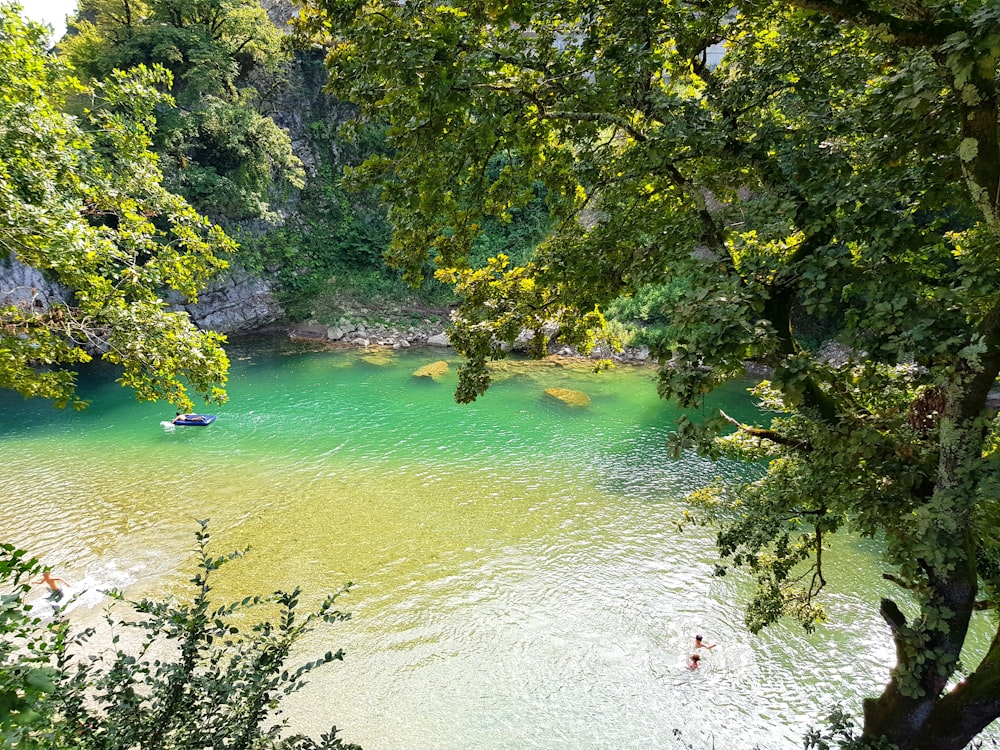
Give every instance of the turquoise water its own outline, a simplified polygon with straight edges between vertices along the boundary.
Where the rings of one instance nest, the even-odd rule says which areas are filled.
[[[712,577],[713,532],[697,526],[678,531],[685,493],[720,477],[734,479],[752,470],[739,464],[668,458],[664,446],[678,413],[657,398],[651,368],[623,367],[599,375],[557,363],[515,363],[503,368],[487,395],[471,406],[453,403],[456,359],[440,382],[413,378],[413,370],[442,357],[439,351],[314,351],[282,341],[244,340],[228,347],[234,363],[228,404],[212,409],[220,418],[208,428],[172,428],[169,406],[136,403],[98,367],[81,384],[94,405],[83,413],[64,412],[8,394],[0,395],[1,523],[7,539],[25,547],[82,591],[73,615],[86,623],[100,616],[103,587],[118,586],[135,596],[181,592],[190,573],[195,518],[209,518],[218,553],[251,544],[251,554],[220,572],[217,592],[227,598],[299,585],[313,603],[350,580],[356,585],[340,603],[354,619],[309,635],[302,656],[344,646],[347,660],[323,669],[287,707],[293,727],[316,736],[335,722],[345,739],[373,750],[532,748],[800,748],[802,733],[838,700],[857,710],[861,697],[879,692],[893,649],[875,608],[882,589],[873,542],[842,541],[829,556],[837,570],[828,600],[832,622],[810,637],[789,624],[752,637],[740,627],[747,582],[739,576]],[[743,385],[734,386],[706,404],[748,421],[755,414]],[[695,631],[720,644],[694,673],[684,669]],[[579,389],[591,397],[589,406],[572,409],[543,395],[552,387]],[[984,650],[986,635],[974,637],[972,650]]]

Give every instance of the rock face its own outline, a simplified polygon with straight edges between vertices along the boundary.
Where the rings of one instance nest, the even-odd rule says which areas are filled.
[[[280,319],[283,311],[272,293],[270,282],[253,276],[240,268],[232,268],[217,279],[199,295],[197,304],[185,303],[176,296],[166,298],[173,310],[186,310],[198,327],[225,333],[238,333],[264,327]]]
[[[242,269],[234,268],[219,277],[200,295],[197,303],[188,303],[177,294],[166,294],[165,299],[171,309],[187,311],[198,327],[225,333],[234,333],[264,327],[280,319],[282,311],[271,291],[270,282],[252,276]],[[23,305],[46,308],[53,303],[65,303],[71,299],[71,294],[63,287],[44,278],[39,271],[10,257],[5,261],[0,261],[0,304]]]
[[[547,397],[557,400],[569,406],[576,407],[581,407],[589,405],[591,401],[590,397],[586,394],[578,391],[562,388],[547,388],[544,392]]]
[[[52,304],[67,302],[68,294],[66,289],[45,279],[39,271],[20,262],[10,256],[6,261],[0,260],[0,305],[24,306],[45,309]]]

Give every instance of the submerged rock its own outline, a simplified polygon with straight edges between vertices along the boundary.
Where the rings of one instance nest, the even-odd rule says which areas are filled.
[[[382,367],[393,363],[393,356],[391,351],[378,350],[374,352],[366,354],[360,357],[360,361],[370,365]]]
[[[449,371],[449,364],[445,361],[438,361],[419,368],[413,372],[413,376],[419,378],[428,378],[437,380]]]
[[[591,401],[590,397],[584,393],[570,389],[562,388],[549,388],[544,391],[546,396],[560,401],[570,406],[579,407],[588,405]]]

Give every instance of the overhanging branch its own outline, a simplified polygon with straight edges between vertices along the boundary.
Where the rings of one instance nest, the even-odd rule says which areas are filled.
[[[874,10],[866,3],[861,0],[848,0],[844,2],[833,0],[788,0],[791,6],[820,13],[839,21],[846,21],[862,27],[872,28],[879,27],[887,29],[899,44],[909,47],[932,47],[943,43],[949,35],[965,30],[962,26],[944,21],[930,22],[930,10],[919,14],[923,17],[918,20],[911,20]]]
[[[742,433],[777,444],[793,448],[805,452],[812,452],[812,447],[808,442],[788,437],[773,430],[753,427],[741,423],[720,409],[719,412],[726,420],[737,427]]]
[[[648,136],[625,119],[619,116],[609,113],[600,112],[566,111],[558,110],[554,111],[547,111],[546,115],[550,117],[578,121],[599,122],[620,127],[639,143],[648,141]]]

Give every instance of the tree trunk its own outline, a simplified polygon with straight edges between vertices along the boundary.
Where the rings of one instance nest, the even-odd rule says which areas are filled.
[[[984,431],[979,418],[985,408],[986,396],[997,375],[996,349],[990,349],[990,354],[945,388],[946,402],[939,429],[940,450],[935,491],[919,512],[925,520],[912,526],[926,541],[926,548],[944,551],[933,560],[916,560],[921,575],[919,595],[920,616],[909,624],[894,602],[883,600],[882,613],[892,631],[897,653],[897,664],[881,697],[864,702],[864,736],[871,739],[885,737],[902,750],[961,750],[986,726],[1000,716],[1000,630],[975,673],[945,693],[944,689],[958,662],[976,600],[978,583],[974,507],[978,498],[978,469],[982,461]]]
[[[897,647],[897,665],[881,697],[864,702],[864,735],[869,738],[885,737],[902,750],[961,750],[985,726],[969,701],[976,693],[956,688],[942,698],[942,691],[956,665],[967,630],[976,594],[975,566],[967,563],[956,566],[951,575],[934,586],[934,608],[946,607],[955,612],[945,628],[920,630],[918,618],[911,627],[892,602],[884,601],[882,611],[892,630]],[[912,694],[916,685],[922,693],[917,697]],[[914,634],[919,633],[927,640],[921,641]],[[926,614],[928,607],[922,607],[921,615]],[[996,717],[995,711],[985,723]]]

